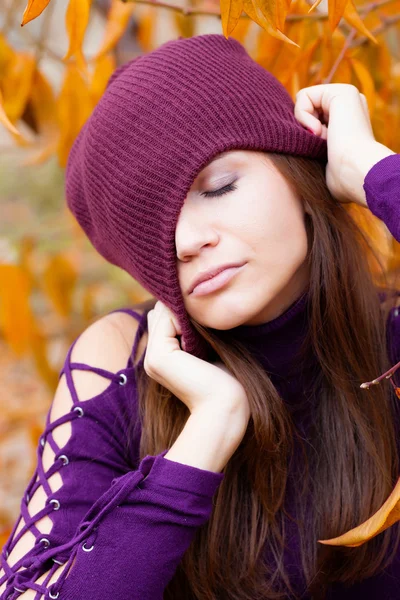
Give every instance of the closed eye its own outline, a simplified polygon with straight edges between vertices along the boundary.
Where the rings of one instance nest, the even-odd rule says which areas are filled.
[[[229,192],[237,189],[237,187],[234,182],[232,183],[227,185],[217,190],[210,192],[204,192],[200,194],[206,197],[212,197],[221,196]]]

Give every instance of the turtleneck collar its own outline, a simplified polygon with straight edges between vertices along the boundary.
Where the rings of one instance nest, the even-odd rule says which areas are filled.
[[[258,359],[272,377],[276,376],[277,380],[298,374],[311,365],[310,360],[313,355],[312,351],[305,358],[301,360],[300,350],[309,328],[308,312],[309,302],[309,294],[308,289],[280,315],[271,321],[258,325],[242,325],[231,329],[230,333],[247,347]],[[312,364],[316,362],[311,359]]]

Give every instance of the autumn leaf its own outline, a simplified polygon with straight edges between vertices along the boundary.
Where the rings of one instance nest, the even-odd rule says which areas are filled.
[[[290,39],[279,30],[275,28],[273,24],[269,22],[257,5],[254,0],[243,0],[243,9],[248,16],[267,32],[270,35],[280,40],[294,45],[298,47],[296,43]]]
[[[243,0],[220,0],[221,20],[223,33],[227,38],[232,32],[236,26],[242,13],[243,7]]]
[[[108,81],[116,67],[116,62],[114,57],[109,54],[107,55],[101,54],[96,60],[94,64],[95,65],[93,73],[91,78],[89,90],[92,104],[94,106],[98,103],[106,88]]]
[[[3,104],[3,100],[1,90],[0,93],[0,123],[2,123],[10,133],[15,135],[17,136],[21,136],[21,134],[14,126],[10,121],[7,116],[5,112]]]
[[[395,523],[400,520],[400,477],[394,489],[386,501],[378,511],[362,524],[335,538],[327,540],[317,540],[321,543],[327,545],[341,546],[358,547],[388,528]]]
[[[28,165],[39,164],[47,159],[56,151],[59,132],[57,117],[57,106],[54,92],[50,83],[40,71],[36,67],[33,77],[32,86],[28,103],[38,132],[38,139],[32,150],[23,161],[23,165]]]
[[[8,264],[2,263],[0,266],[0,328],[5,339],[14,352],[19,356],[29,351],[34,327],[34,319],[29,302],[29,297],[31,289],[29,276],[21,266],[16,264]]]
[[[375,107],[375,84],[370,72],[363,63],[359,60],[355,58],[349,58],[350,62],[353,69],[360,83],[361,91],[366,97],[371,118],[372,118],[374,113]]]
[[[23,26],[32,20],[36,18],[43,12],[50,2],[50,0],[29,0],[24,12],[23,15],[21,26]]]
[[[33,75],[35,68],[35,59],[30,53],[21,52],[14,54],[2,78],[1,83],[4,109],[10,121],[14,123],[21,117],[25,109],[31,91]]]
[[[75,269],[69,261],[64,258],[60,253],[50,258],[46,267],[43,272],[42,283],[43,289],[60,316],[65,317],[70,316],[72,307],[72,300],[77,278],[77,274]]]
[[[66,68],[65,75],[61,90],[57,102],[58,121],[60,130],[60,135],[57,148],[58,155],[61,166],[66,166],[68,155],[73,143],[81,128],[91,113],[93,107],[91,101],[89,85],[74,61],[70,62]]]
[[[70,0],[68,6],[66,13],[66,25],[69,41],[69,47],[67,53],[62,60],[66,61],[73,57],[75,58],[79,67],[87,74],[86,63],[82,50],[83,42],[89,20],[91,0]]]
[[[370,32],[366,27],[358,14],[353,0],[349,0],[347,4],[343,14],[343,18],[363,35],[364,35],[369,39],[375,44],[379,43],[378,41]]]
[[[97,60],[102,56],[110,51],[114,47],[124,34],[135,8],[135,4],[132,2],[123,2],[120,0],[112,0],[108,14],[102,42],[100,47],[93,60]]]

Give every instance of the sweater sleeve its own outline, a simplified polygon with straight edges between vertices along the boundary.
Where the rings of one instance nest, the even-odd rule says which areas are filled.
[[[400,242],[400,154],[394,154],[386,157],[377,162],[368,172],[365,178],[363,187],[366,194],[366,199],[368,207],[374,215],[384,222],[390,232],[397,241]]]
[[[58,529],[59,535],[47,548],[39,544],[36,552],[27,554],[20,563],[24,568],[9,574],[4,592],[0,593],[0,600],[15,599],[28,590],[36,590],[35,600],[59,597],[63,600],[89,597],[93,600],[108,600],[112,598],[139,598],[143,600],[161,600],[166,587],[198,529],[210,518],[213,506],[213,497],[223,478],[223,474],[200,469],[163,458],[168,449],[155,456],[148,455],[140,461],[138,457],[139,435],[135,435],[135,449],[129,462],[124,455],[121,439],[126,439],[127,422],[133,415],[127,404],[137,406],[135,379],[135,369],[127,367],[115,374],[109,373],[115,379],[105,393],[75,407],[82,409],[74,413],[75,423],[82,428],[87,427],[80,435],[81,443],[75,442],[77,460],[71,460],[67,466],[76,465],[71,477],[69,489],[53,494],[50,499],[60,500],[59,510],[65,514]],[[92,459],[88,456],[87,443],[93,451]],[[79,457],[83,452],[86,458],[79,465]],[[113,397],[118,398],[118,404],[112,404]],[[72,442],[68,454],[71,459]]]
[[[70,347],[59,375],[59,387],[46,418],[46,425],[38,442],[36,467],[21,499],[19,516],[2,550],[0,558],[0,598],[5,584],[12,590],[18,570],[25,568],[42,555],[43,551],[61,546],[71,539],[81,521],[92,505],[110,486],[113,479],[130,471],[133,464],[138,465],[135,453],[126,450],[124,425],[132,414],[136,414],[134,396],[136,392],[134,370],[129,361],[127,366],[116,373],[71,361],[72,352],[79,336]],[[95,371],[106,383],[106,389],[84,401],[81,397],[72,375],[76,370]],[[140,315],[128,309],[133,317],[140,322]],[[137,334],[133,347],[134,353],[139,338]],[[117,429],[121,435],[114,435]]]

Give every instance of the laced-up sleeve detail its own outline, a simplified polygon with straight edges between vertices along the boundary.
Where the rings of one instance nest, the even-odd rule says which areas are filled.
[[[24,557],[24,570],[10,574],[5,592],[0,596],[0,600],[35,600],[44,599],[75,600],[88,597],[92,600],[109,600],[113,598],[137,598],[141,600],[162,600],[164,590],[171,579],[198,529],[209,520],[214,504],[214,496],[225,474],[201,469],[165,459],[166,449],[156,456],[148,455],[127,471],[117,473],[85,513],[68,539],[60,540]],[[119,445],[113,413],[104,406],[96,414],[96,419],[103,419],[103,434],[113,438],[117,451]],[[82,423],[88,414],[87,406],[97,405],[95,401],[84,404],[78,402],[73,406],[82,408],[84,412],[72,410],[75,424]],[[114,374],[114,383],[123,390],[127,390],[130,372],[128,368]],[[49,498],[59,500],[61,507],[52,506],[53,510],[61,511],[65,502],[59,491]],[[81,478],[77,484],[92,486],[92,480],[87,483]],[[126,382],[119,378],[120,373],[128,375]],[[71,458],[64,447],[60,452]],[[137,333],[143,332],[143,322]],[[143,364],[144,355],[137,364]],[[131,393],[136,393],[136,388],[132,387]],[[83,435],[89,436],[89,428]],[[118,427],[125,424],[118,421]],[[79,491],[75,487],[71,493]]]
[[[121,309],[113,312],[128,312],[132,326],[133,347],[122,351],[127,359],[115,358],[114,365],[118,368],[114,370],[71,360],[71,356],[78,340],[84,335],[78,337],[71,346],[60,374],[56,395],[47,416],[45,428],[38,443],[36,469],[22,497],[19,517],[0,555],[0,600],[10,600],[19,596],[27,589],[25,585],[34,572],[36,578],[50,568],[49,576],[64,563],[55,557],[44,563],[42,557],[45,552],[62,546],[73,537],[79,524],[92,505],[110,488],[112,480],[130,471],[131,465],[126,456],[124,438],[126,414],[135,415],[136,391],[133,360],[143,327],[142,320],[146,317],[130,309]],[[97,375],[96,381],[86,382],[86,395],[81,395],[83,375],[77,384],[77,372],[90,372]],[[103,342],[110,339],[110,329],[99,334],[92,325],[91,339],[100,342],[103,335]],[[32,580],[30,589],[36,590],[38,599],[43,593]],[[104,352],[103,363],[110,362]]]
[[[197,529],[209,520],[213,505],[213,497],[225,474],[200,469],[165,459],[168,448],[158,455],[145,457],[140,463],[138,469],[113,480],[109,489],[98,499],[85,516],[72,539],[62,546],[44,551],[34,565],[34,569],[53,560],[66,565],[57,581],[49,585],[32,583],[31,578],[32,572],[22,573],[15,585],[21,590],[34,589],[45,598],[59,598],[63,600],[74,600],[86,596],[94,600],[108,600],[112,598],[139,598],[143,600],[162,600],[165,588],[190,544]]]

